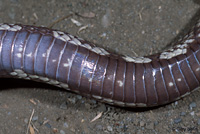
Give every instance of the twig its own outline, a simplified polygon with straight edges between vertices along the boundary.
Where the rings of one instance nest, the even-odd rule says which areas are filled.
[[[140,19],[141,21],[142,19],[142,12],[144,8],[142,7],[138,14]]]
[[[58,19],[53,22],[49,25],[46,27],[51,28],[57,23],[58,23],[63,20],[72,16],[74,14],[72,13],[68,15]]]
[[[35,111],[33,108],[32,112],[31,116],[30,116],[27,129],[26,134],[28,134],[29,129],[31,122],[32,119]]]
[[[36,130],[39,134],[39,131],[31,121],[31,125],[33,126],[34,130]]]

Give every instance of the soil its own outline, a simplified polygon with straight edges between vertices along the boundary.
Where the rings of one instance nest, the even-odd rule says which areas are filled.
[[[115,53],[133,56],[141,56],[159,52],[172,45],[177,38],[183,37],[199,15],[200,9],[200,4],[199,0],[132,0],[44,0],[41,1],[37,0],[0,0],[0,22],[28,24],[47,27],[54,24],[52,28],[67,32],[95,43]],[[144,134],[142,133],[157,134],[193,133],[195,134],[200,133],[200,93],[198,90],[186,97],[173,103],[167,105],[154,108],[139,108],[129,109],[112,106],[92,100],[50,85],[23,80],[15,79],[1,79],[0,94],[0,134],[19,134],[26,133],[29,125],[28,133],[34,134],[92,134],[94,133],[99,134],[110,133],[114,134],[118,133],[123,134]],[[92,121],[98,115],[101,117]],[[72,21],[77,20],[81,25]],[[30,118],[32,120],[28,126]]]

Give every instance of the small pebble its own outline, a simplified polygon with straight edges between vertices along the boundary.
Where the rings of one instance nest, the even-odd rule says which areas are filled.
[[[113,130],[114,129],[110,126],[107,126],[108,131],[112,132]]]
[[[81,100],[81,103],[84,104],[86,102],[83,100]]]
[[[180,118],[176,118],[175,120],[174,118],[174,123],[177,124],[181,122],[183,120]]]
[[[142,121],[140,121],[140,127],[144,127],[145,125],[146,124]]]
[[[154,123],[151,123],[146,125],[146,129],[148,129],[153,130],[154,128]]]
[[[195,112],[193,111],[189,114],[192,116],[196,115],[195,114]]]
[[[38,120],[38,116],[33,116],[32,121],[37,121]]]
[[[128,128],[129,127],[125,124],[121,124],[119,127],[122,131],[126,131]]]
[[[174,104],[176,107],[178,105],[178,101],[177,100]]]
[[[145,134],[140,130],[138,131],[137,132],[136,134]]]
[[[186,114],[186,112],[181,112],[180,114],[181,116],[185,116]]]
[[[91,107],[90,108],[91,105],[87,103],[85,103],[85,105],[86,109],[90,109]]]
[[[66,110],[67,108],[67,102],[63,102],[60,106],[60,108]]]
[[[142,30],[142,34],[145,34],[145,32],[146,31]]]
[[[106,107],[103,103],[102,106],[101,104],[99,108],[98,106],[98,111],[106,112],[104,111],[106,111]]]
[[[49,123],[45,123],[45,126],[49,128],[51,128],[51,125]]]
[[[28,119],[26,117],[24,120],[25,123],[28,123]]]
[[[157,121],[155,121],[154,124],[156,126],[160,123]]]
[[[75,97],[71,98],[68,98],[69,101],[73,104],[75,104],[77,100],[76,99]]]
[[[60,134],[64,134],[66,133],[62,130],[60,130]]]
[[[122,129],[125,127],[127,126],[123,123],[125,122],[121,122],[119,128]]]
[[[58,132],[58,129],[57,128],[53,128],[53,132],[56,133]]]
[[[62,125],[66,128],[68,128],[69,127],[67,123],[66,122]]]
[[[103,126],[101,125],[97,125],[96,128],[98,130],[103,130]]]
[[[77,99],[81,100],[82,98],[82,96],[78,95],[77,96],[76,95]]]
[[[91,98],[91,102],[94,104],[98,103],[97,102],[96,100],[92,99]]]
[[[106,33],[102,33],[100,36],[102,37],[106,37],[108,35]]]
[[[200,117],[198,120],[198,125],[200,125]]]
[[[196,104],[197,103],[193,102],[192,103],[191,102],[189,106],[191,110],[194,108],[196,108]]]
[[[109,8],[107,8],[106,13],[102,18],[101,23],[103,27],[107,28],[109,25],[110,27],[112,15],[111,13],[111,9]]]

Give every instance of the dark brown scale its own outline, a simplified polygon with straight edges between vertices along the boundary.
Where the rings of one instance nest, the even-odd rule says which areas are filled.
[[[189,87],[181,70],[180,69],[179,65],[176,63],[178,62],[176,58],[173,58],[169,60],[169,64],[173,65],[172,66],[172,67],[171,69],[175,84],[176,84],[177,89],[177,93],[179,97],[186,93],[190,91]]]
[[[187,62],[186,60],[186,56],[184,55],[180,55],[178,56],[177,57],[177,58],[179,62],[180,69],[183,73],[183,74],[185,77],[187,83],[190,89],[190,91],[196,88],[197,86],[198,88],[198,83],[199,83],[196,78],[193,72],[192,73],[190,67],[189,67]]]
[[[147,97],[146,88],[144,85],[145,84],[143,78],[143,76],[145,72],[144,64],[136,64],[135,69],[135,91],[136,103],[145,103],[146,105],[147,101]]]
[[[44,36],[44,34],[40,41],[38,45],[37,52],[37,53],[34,59],[34,68],[37,68],[37,71],[35,73],[38,75],[45,76],[47,59],[45,56],[46,55],[47,55],[46,51],[44,50],[48,50],[54,42],[55,41],[53,37],[52,39],[52,37],[48,35]],[[41,62],[43,63],[45,64],[41,64]]]
[[[2,44],[8,44],[6,45],[2,45],[2,50],[1,54],[2,62],[1,60],[2,64],[2,68],[3,68],[9,72],[10,71],[12,71],[12,66],[10,58],[11,56],[11,51],[13,43],[14,39],[15,40],[17,32],[14,32],[8,31],[4,37],[2,41]]]
[[[0,39],[0,43],[1,41],[0,46],[2,48],[2,47],[3,45],[3,41],[6,35],[7,31],[0,31],[0,36],[1,34]],[[0,60],[0,66],[2,70],[1,72],[1,74],[4,70],[2,62],[2,51],[3,50],[1,49],[0,54],[1,60],[0,58],[1,62]]]
[[[68,42],[66,45],[68,45],[65,48],[65,49],[61,58],[60,64],[58,69],[58,73],[59,75],[58,80],[64,83],[67,83],[68,82],[68,78],[70,71],[71,67],[70,65],[75,54],[77,50],[77,46],[73,45],[72,44]]]
[[[175,82],[174,77],[172,73],[172,68],[174,63],[175,65],[175,63],[174,61],[171,65],[168,60],[161,60],[160,62],[163,69],[163,76],[165,80],[165,84],[169,95],[169,100],[172,101],[174,100],[174,98],[180,97],[180,93]]]
[[[97,69],[97,65],[99,60],[99,56],[97,54],[93,53],[90,53],[88,50],[89,54],[84,64],[85,64],[83,70],[82,69],[82,74],[80,82],[80,87],[81,91],[85,93],[90,94],[92,86],[92,83],[95,82],[94,73],[95,75],[95,70]]]
[[[146,63],[148,64],[144,64],[145,69],[144,78],[145,85],[147,97],[147,104],[150,105],[154,105],[158,104],[158,95],[155,85],[155,77],[153,75],[154,71],[157,71],[152,67],[151,63]]]
[[[79,81],[78,81],[78,86],[77,86],[77,89],[81,89],[81,91],[80,92],[84,92],[84,91],[82,91],[82,89],[80,88],[80,85],[82,80],[84,78],[83,73],[85,73],[83,72],[85,67],[86,67],[88,62],[87,62],[87,59],[89,55],[89,51],[87,49],[84,48],[82,51],[82,53],[84,53],[85,54],[85,56],[82,56],[83,59],[81,64],[80,78],[78,79]],[[83,58],[84,57],[84,58]],[[89,78],[89,77],[88,78]]]
[[[118,66],[117,61],[118,60],[111,58],[109,58],[108,67],[107,65],[105,77],[103,83],[103,88],[101,92],[102,92],[101,95],[102,97],[107,98],[111,98],[112,100],[114,93],[114,87],[116,80],[117,82],[116,77],[117,64]]]
[[[33,73],[37,72],[34,68],[34,54],[37,44],[39,43],[42,36],[41,34],[37,32],[35,33],[29,33],[28,31],[28,35],[27,33],[26,38],[23,45],[23,52],[21,52],[23,56],[22,57],[24,58],[17,58],[22,62],[19,67],[20,68],[25,68],[23,69],[27,71],[27,73],[31,74],[35,74]],[[15,44],[16,46],[16,48],[20,48],[20,44]],[[18,49],[14,49],[17,51],[18,51]],[[30,54],[31,54],[31,56],[27,56]],[[22,37],[21,37],[22,39],[24,38]],[[17,57],[16,54],[15,57]],[[20,38],[19,41],[21,40]],[[45,73],[44,71],[43,73]]]
[[[82,70],[84,68],[84,64],[85,60],[86,59],[88,54],[88,50],[82,47],[79,47],[78,45],[78,49],[74,56],[71,66],[71,68],[69,74],[69,79],[68,83],[70,83],[70,87],[75,90],[80,90],[82,89],[78,89],[78,88],[80,84],[79,84],[81,80]]]
[[[191,68],[191,70],[196,78],[199,84],[200,77],[199,72],[200,71],[198,71],[200,67],[200,64],[198,60],[195,55],[195,51],[194,53],[191,49],[189,49],[187,54],[186,54],[188,58],[187,57],[188,61],[188,62]]]
[[[116,73],[114,86],[113,99],[118,101],[122,101],[123,103],[124,99],[124,88],[125,84],[124,86],[125,79],[126,75],[125,77],[126,71],[126,62],[123,60],[118,60],[118,63]]]
[[[135,64],[128,62],[126,64],[125,82],[123,83],[125,83],[124,88],[124,102],[129,103],[136,102],[135,89]]]
[[[56,77],[56,74],[58,65],[59,59],[61,53],[60,53],[63,49],[65,45],[65,42],[61,41],[56,39],[50,47],[49,50],[49,54],[47,58],[46,69],[45,68],[46,73],[50,79],[54,79],[55,81]]]
[[[158,98],[158,104],[163,104],[169,102],[169,94],[168,90],[166,86],[165,78],[163,74],[163,71],[165,67],[162,67],[160,63],[161,62],[153,61],[152,64],[153,69],[154,67],[155,74],[154,78],[155,80],[155,84],[154,86],[157,92]]]
[[[107,72],[107,68],[109,63],[109,58],[104,56],[99,56],[98,63],[97,61],[96,69],[94,71],[93,77],[92,81],[90,85],[90,93],[91,95],[95,95],[99,96],[102,95],[104,86],[105,76]],[[83,87],[85,85],[84,83]]]

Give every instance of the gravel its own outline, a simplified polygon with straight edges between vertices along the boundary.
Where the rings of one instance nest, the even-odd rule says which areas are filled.
[[[181,116],[185,116],[186,114],[187,113],[182,111],[180,114]]]
[[[175,120],[174,118],[174,123],[177,124],[181,122],[183,120],[180,118],[176,118]]]
[[[65,122],[65,123],[62,125],[66,128],[70,127],[67,125],[69,124]]]
[[[192,102],[192,104],[191,102],[189,106],[192,111],[193,108],[197,108],[195,107],[197,106],[195,102]]]
[[[66,110],[67,108],[67,102],[63,102],[60,106],[60,108]]]
[[[33,116],[32,121],[37,121],[38,120],[38,116]]]
[[[60,130],[60,134],[64,134],[66,133],[62,130]]]
[[[111,132],[113,131],[113,128],[111,126],[107,126],[107,130]]]

